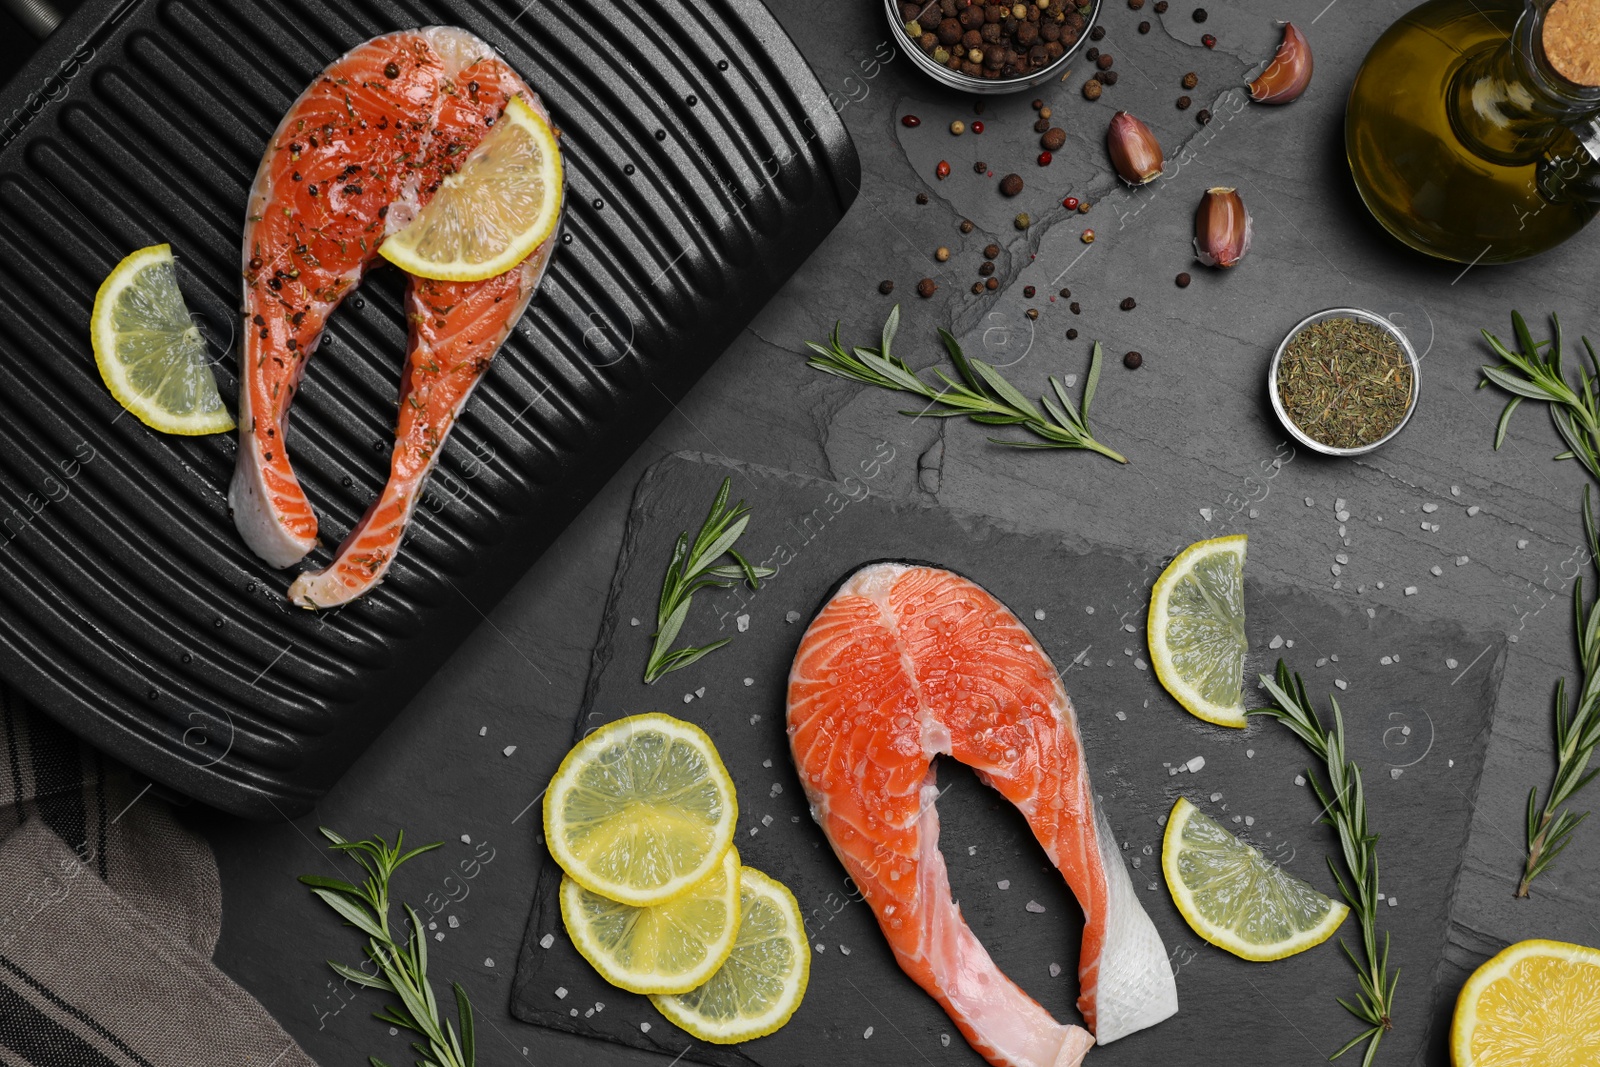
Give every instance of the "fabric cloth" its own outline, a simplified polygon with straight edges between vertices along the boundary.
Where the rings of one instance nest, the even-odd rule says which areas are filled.
[[[178,823],[171,810],[127,770],[108,761],[0,686],[0,908],[0,1064],[13,1067],[185,1067],[225,1063],[242,1067],[315,1067],[312,1062],[256,1001],[210,962],[221,924],[221,896],[216,863],[206,843]]]

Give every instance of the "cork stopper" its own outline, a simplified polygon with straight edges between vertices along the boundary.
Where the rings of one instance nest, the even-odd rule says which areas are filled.
[[[1600,87],[1600,0],[1556,0],[1547,14],[1542,31],[1542,41],[1547,58],[1558,74],[1574,84],[1587,87]]]

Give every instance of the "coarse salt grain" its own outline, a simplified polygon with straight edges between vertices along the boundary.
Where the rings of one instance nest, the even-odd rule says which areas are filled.
[[[1052,978],[1059,977],[1062,969],[1058,963],[1053,962],[1048,965],[1048,972]]]
[[[1341,690],[1346,690],[1348,687],[1348,683],[1342,679],[1335,679],[1335,685]]]
[[[547,933],[539,940],[539,946],[543,949],[549,949],[553,944],[555,939],[553,934]]]
[[[1222,792],[1215,792],[1210,795],[1210,799],[1213,803],[1220,802],[1223,796]]]
[[[1414,586],[1407,586],[1404,590],[1404,595],[1409,596],[1417,595],[1418,587]]]
[[[568,990],[564,987],[558,987],[555,991],[555,996],[559,999],[565,999],[568,994]]]
[[[1035,621],[1042,621],[1046,618],[1046,614],[1045,610],[1041,608],[1042,609],[1035,609],[1034,614]]]
[[[1274,649],[1282,648],[1284,641],[1281,635],[1275,635],[1271,639],[1269,643],[1269,648]]]
[[[509,757],[516,751],[517,747],[516,745],[507,745],[502,751],[504,757]]]
[[[1204,756],[1197,756],[1190,759],[1185,765],[1190,773],[1196,773],[1203,769],[1206,763]]]
[[[799,612],[791,610],[785,613],[785,619],[786,623],[792,624],[798,621],[801,617]]]
[[[1043,913],[1047,910],[1043,905],[1033,900],[1029,900],[1025,905],[1025,910],[1030,913],[1039,914]]]
[[[1010,879],[1004,879],[997,882],[997,887],[1003,891],[1009,889],[1010,883]]]
[[[750,617],[747,612],[736,617],[736,623],[737,631],[742,633],[748,631],[750,622]]]
[[[863,1033],[863,1039],[870,1039],[874,1032],[874,1027],[868,1026]]]
[[[1306,780],[1302,775],[1297,775],[1294,779],[1294,784],[1297,786],[1302,787],[1306,784]]]

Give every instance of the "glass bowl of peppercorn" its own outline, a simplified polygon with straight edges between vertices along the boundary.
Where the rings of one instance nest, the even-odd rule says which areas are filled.
[[[1298,442],[1319,453],[1340,458],[1371,453],[1398,435],[1414,413],[1420,394],[1420,359],[1405,332],[1381,315],[1358,308],[1334,308],[1315,313],[1296,325],[1279,345],[1267,372],[1271,406],[1287,432]]]
[[[916,66],[933,79],[949,87],[981,94],[999,94],[1021,91],[1057,78],[1079,44],[1088,36],[1100,7],[1100,0],[1037,0],[1002,4],[980,0],[885,0],[886,13],[896,38]]]

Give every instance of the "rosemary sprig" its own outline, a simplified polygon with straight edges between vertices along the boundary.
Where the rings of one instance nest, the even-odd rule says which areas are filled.
[[[1600,770],[1587,769],[1600,738],[1600,617],[1592,603],[1585,607],[1581,577],[1575,583],[1573,601],[1581,683],[1576,701],[1569,706],[1564,678],[1558,681],[1554,702],[1554,726],[1558,767],[1541,808],[1536,786],[1530,789],[1526,812],[1526,858],[1515,896],[1528,898],[1532,881],[1556,860],[1588,813],[1574,813],[1566,805],[1573,796],[1591,782]],[[1600,368],[1593,345],[1582,337],[1588,360],[1587,367],[1579,360],[1577,385],[1570,383],[1562,364],[1563,339],[1558,316],[1551,315],[1554,338],[1536,343],[1522,315],[1512,311],[1517,350],[1510,349],[1488,331],[1482,332],[1495,353],[1504,361],[1499,367],[1484,367],[1480,388],[1492,382],[1513,394],[1499,419],[1494,440],[1496,450],[1502,445],[1511,415],[1525,398],[1547,402],[1553,423],[1568,449],[1556,459],[1577,459],[1595,479],[1600,479]],[[1584,527],[1592,561],[1600,569],[1600,543],[1587,485],[1583,505]]]
[[[1492,383],[1513,394],[1499,418],[1493,444],[1497,451],[1504,441],[1511,416],[1525,398],[1548,402],[1552,421],[1568,449],[1554,458],[1579,460],[1594,478],[1600,479],[1600,367],[1594,348],[1586,337],[1581,339],[1588,356],[1588,366],[1578,363],[1578,385],[1569,384],[1562,362],[1563,337],[1558,316],[1551,315],[1554,338],[1536,344],[1523,317],[1516,311],[1511,312],[1518,350],[1511,350],[1487,330],[1481,331],[1496,355],[1504,361],[1499,367],[1483,366],[1484,381],[1479,383],[1479,389]]]
[[[1390,938],[1386,931],[1379,949],[1376,925],[1379,880],[1376,847],[1378,838],[1368,829],[1365,795],[1358,767],[1347,758],[1343,719],[1337,701],[1330,695],[1334,724],[1331,731],[1326,729],[1307,695],[1302,679],[1279,660],[1275,680],[1261,674],[1260,679],[1276,705],[1249,711],[1249,715],[1266,715],[1279,721],[1295,734],[1324,766],[1326,787],[1310,769],[1306,773],[1323,808],[1322,822],[1333,827],[1339,836],[1344,869],[1330,857],[1328,861],[1342,896],[1361,923],[1363,956],[1359,957],[1341,938],[1341,946],[1357,971],[1361,992],[1354,1002],[1339,997],[1337,1002],[1368,1027],[1331,1056],[1335,1060],[1365,1040],[1367,1046],[1362,1067],[1371,1066],[1383,1034],[1392,1028],[1392,1003],[1400,972],[1388,973]]]
[[[1527,858],[1515,895],[1521,899],[1529,896],[1531,882],[1548,868],[1571,841],[1572,834],[1589,813],[1574,813],[1564,805],[1600,773],[1600,768],[1588,769],[1593,754],[1600,741],[1600,615],[1593,600],[1586,607],[1581,576],[1574,583],[1573,602],[1581,684],[1575,704],[1567,704],[1565,677],[1557,682],[1554,701],[1554,722],[1558,767],[1541,809],[1536,786],[1529,791],[1526,814]],[[1589,486],[1585,486],[1583,506],[1584,527],[1590,558],[1600,569],[1600,538],[1591,504]]]
[[[320,832],[331,842],[330,849],[351,856],[368,874],[360,886],[335,879],[303,874],[299,880],[349,924],[367,935],[366,956],[376,969],[373,973],[329,960],[330,969],[349,982],[396,995],[400,1005],[389,1004],[373,1015],[378,1021],[419,1034],[426,1042],[412,1042],[421,1067],[474,1067],[475,1047],[473,1013],[464,988],[453,982],[460,1032],[442,1016],[427,976],[427,940],[421,920],[409,905],[402,905],[410,927],[408,940],[402,944],[392,933],[389,920],[391,876],[404,862],[440,846],[437,842],[404,853],[402,832],[392,847],[382,838],[351,842],[324,826]],[[372,1067],[387,1067],[378,1057],[368,1057]]]
[[[891,343],[899,327],[899,305],[894,306],[882,330],[880,346],[844,348],[839,340],[837,323],[828,345],[806,342],[814,354],[807,364],[829,374],[885,389],[910,393],[931,401],[923,411],[901,411],[908,416],[965,417],[986,425],[1019,425],[1040,439],[1036,441],[990,438],[992,443],[1021,448],[1087,449],[1124,464],[1128,461],[1123,455],[1094,439],[1089,424],[1089,411],[1100,376],[1102,355],[1100,343],[1095,343],[1083,391],[1081,410],[1070,398],[1060,380],[1053,376],[1048,379],[1054,394],[1041,397],[1044,413],[989,364],[966,356],[952,334],[940,328],[939,334],[961,379],[954,380],[942,369],[934,369],[940,385],[928,385],[907,363],[891,354]]]
[[[658,600],[657,627],[644,675],[645,683],[652,683],[667,673],[686,667],[732,640],[726,637],[701,647],[671,648],[687,616],[693,594],[706,587],[731,588],[743,580],[756,590],[761,579],[776,573],[774,569],[751,565],[733,547],[748,525],[748,509],[742,500],[729,508],[731,477],[724,479],[707,518],[691,544],[687,532],[679,533]],[[731,565],[718,562],[725,554],[734,561]]]

